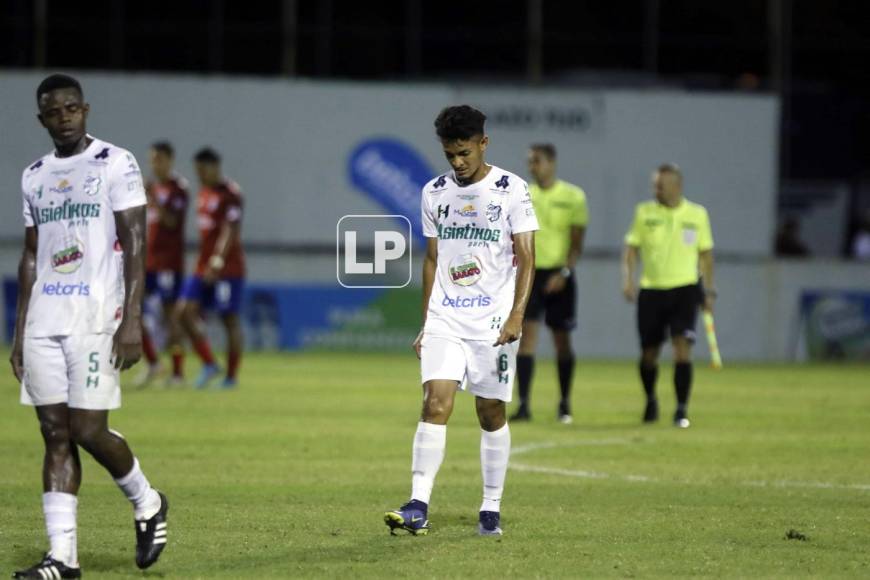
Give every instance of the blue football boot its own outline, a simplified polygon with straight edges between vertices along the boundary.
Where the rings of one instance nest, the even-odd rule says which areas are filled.
[[[397,535],[397,530],[404,530],[413,535],[426,535],[430,528],[429,522],[427,516],[428,507],[426,503],[416,500],[411,500],[400,508],[392,511],[386,512],[383,519],[390,529],[391,535]]]

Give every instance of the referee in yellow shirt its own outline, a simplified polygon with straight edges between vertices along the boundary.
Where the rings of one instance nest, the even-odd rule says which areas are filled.
[[[527,305],[517,359],[517,376],[520,406],[510,420],[530,420],[530,393],[540,316],[544,312],[546,325],[551,329],[555,345],[561,397],[557,417],[564,424],[572,423],[570,400],[571,385],[575,361],[569,333],[576,327],[576,288],[573,267],[581,255],[588,216],[585,193],[578,187],[556,178],[556,148],[551,144],[536,144],[529,147],[529,170],[533,178],[529,191],[540,228],[535,237],[536,271],[532,291]]]
[[[633,222],[625,238],[625,250],[623,256],[623,295],[631,302],[637,301],[637,320],[642,352],[639,370],[647,401],[643,419],[645,423],[658,420],[659,409],[656,393],[659,353],[668,331],[674,351],[674,382],[677,400],[674,425],[681,428],[689,428],[687,409],[692,382],[691,347],[695,340],[695,326],[699,304],[711,311],[716,297],[713,273],[713,240],[707,211],[703,206],[686,200],[682,193],[682,173],[675,164],[662,164],[653,174],[654,201],[642,202],[637,206]],[[638,262],[643,266],[638,294],[636,280]]]

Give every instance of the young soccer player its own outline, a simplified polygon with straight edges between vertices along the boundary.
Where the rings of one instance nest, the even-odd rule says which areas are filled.
[[[517,377],[520,405],[510,421],[531,420],[530,398],[540,317],[543,312],[545,322],[551,331],[556,351],[558,377],[561,397],[557,412],[558,420],[564,424],[572,423],[570,396],[575,362],[570,333],[576,327],[576,289],[574,266],[582,254],[588,215],[585,192],[579,187],[556,178],[556,148],[551,143],[531,145],[528,156],[529,171],[534,180],[529,190],[540,228],[535,237],[535,255],[536,269],[535,280],[526,313],[517,361]]]
[[[147,207],[147,223],[146,296],[158,296],[162,305],[162,319],[168,329],[166,345],[172,357],[172,373],[169,384],[179,384],[183,383],[183,333],[176,319],[172,314],[178,298],[184,270],[184,229],[189,197],[187,180],[174,172],[174,150],[170,142],[162,141],[152,144],[150,151],[150,160],[153,177],[146,185]],[[159,357],[149,332],[143,326],[143,350],[148,366],[138,386],[147,386],[160,371]]]
[[[194,275],[186,281],[176,313],[177,318],[189,336],[197,353],[203,362],[203,368],[195,384],[196,388],[203,388],[221,372],[202,327],[201,310],[217,310],[227,332],[228,353],[227,371],[221,387],[232,388],[237,385],[237,374],[242,356],[243,340],[239,315],[244,284],[245,264],[240,235],[242,214],[242,195],[238,185],[222,175],[220,155],[212,149],[206,148],[197,153],[194,160],[201,187],[198,196],[198,222],[201,240],[200,251]]]
[[[655,199],[638,204],[632,224],[626,236],[623,257],[623,294],[629,302],[637,301],[637,320],[642,352],[639,371],[646,398],[643,422],[658,421],[659,409],[656,393],[659,354],[667,332],[673,345],[675,367],[674,378],[677,406],[673,419],[675,427],[688,428],[690,424],[687,411],[692,382],[691,348],[695,340],[695,327],[699,303],[711,312],[716,296],[713,274],[713,241],[708,214],[705,208],[684,198],[682,191],[683,178],[680,169],[675,164],[662,164],[653,174],[652,180]],[[637,264],[640,260],[643,266],[639,294],[636,281]],[[703,283],[699,284],[699,267]]]
[[[18,275],[19,287],[15,335],[10,361],[15,377],[22,382],[22,403],[35,406],[45,447],[43,470],[43,507],[50,550],[36,565],[14,573],[15,578],[79,578],[81,574],[77,552],[77,497],[82,475],[79,446],[107,470],[133,505],[136,537],[136,564],[144,569],[156,562],[167,542],[167,498],[151,486],[124,438],[108,427],[109,410],[120,407],[119,371],[131,367],[141,356],[141,313],[144,285],[145,215],[146,200],[139,166],[130,152],[87,134],[86,123],[90,110],[77,80],[65,75],[50,75],[37,88],[38,117],[56,148],[24,170],[22,181],[25,242]]]
[[[401,529],[419,536],[429,531],[428,510],[433,484],[445,453],[447,424],[451,414],[457,389],[474,393],[481,434],[481,462],[483,478],[483,501],[480,508],[478,530],[481,535],[501,535],[500,508],[510,451],[510,435],[505,408],[511,397],[518,340],[534,275],[534,231],[539,228],[525,182],[512,173],[486,163],[484,157],[489,140],[484,131],[485,114],[466,105],[444,108],[435,121],[436,132],[452,171],[429,182],[422,190],[422,212],[423,232],[428,239],[423,268],[423,327],[413,345],[421,362],[423,390],[422,411],[413,444],[411,500],[398,509],[384,515],[392,534]]]

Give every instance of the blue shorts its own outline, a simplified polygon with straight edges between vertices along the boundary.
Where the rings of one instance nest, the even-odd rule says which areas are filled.
[[[167,270],[153,272],[146,272],[145,281],[146,296],[158,295],[162,303],[165,305],[174,303],[178,298],[180,293],[182,281],[182,273],[177,271]]]
[[[192,276],[186,280],[181,294],[181,298],[188,301],[197,302],[204,311],[215,311],[221,315],[232,314],[238,314],[241,308],[244,283],[244,278],[225,278],[219,279],[213,284],[206,284],[200,276]]]

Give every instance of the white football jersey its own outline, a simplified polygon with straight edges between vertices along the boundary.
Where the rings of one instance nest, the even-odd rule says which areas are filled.
[[[516,264],[511,235],[538,230],[538,224],[526,182],[514,174],[492,165],[489,172],[480,182],[464,186],[459,185],[452,172],[432,180],[424,186],[422,193],[422,219],[424,236],[438,239],[437,269],[430,299],[424,333],[478,340],[496,339],[512,308],[515,292]]]
[[[64,336],[115,332],[120,323],[124,299],[123,263],[113,212],[147,204],[140,169],[134,156],[126,150],[95,138],[83,153],[60,159],[52,151],[25,169],[22,179],[24,226],[37,228],[38,242],[35,282],[28,307],[25,337]]]

